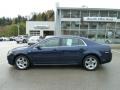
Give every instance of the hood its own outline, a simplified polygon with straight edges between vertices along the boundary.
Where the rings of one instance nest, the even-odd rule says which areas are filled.
[[[23,46],[19,47],[12,49],[12,51],[21,50],[25,50],[31,48],[28,46]]]

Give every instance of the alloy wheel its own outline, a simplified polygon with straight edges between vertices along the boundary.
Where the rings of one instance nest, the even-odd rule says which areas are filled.
[[[16,58],[16,67],[19,69],[24,70],[22,69],[27,69],[29,66],[29,61],[26,57],[22,56],[20,56]]]
[[[85,69],[89,70],[92,71],[90,70],[95,70],[98,66],[98,59],[94,56],[87,56],[84,60],[84,65]]]

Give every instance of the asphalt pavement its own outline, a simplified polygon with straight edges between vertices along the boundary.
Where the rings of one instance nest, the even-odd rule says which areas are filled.
[[[95,71],[87,71],[78,66],[35,66],[31,68],[28,70],[17,70],[13,67],[8,64],[7,62],[7,58],[6,58],[8,50],[12,49],[13,48],[26,45],[27,44],[16,44],[16,42],[0,42],[0,90],[119,90],[120,88],[120,50],[116,49],[112,50],[113,54],[113,58],[111,63],[105,64],[101,66]]]

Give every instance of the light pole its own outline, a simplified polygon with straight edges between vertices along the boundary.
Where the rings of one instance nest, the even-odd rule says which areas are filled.
[[[20,32],[19,28],[19,24],[17,24],[18,32],[18,37],[19,35],[19,30]]]

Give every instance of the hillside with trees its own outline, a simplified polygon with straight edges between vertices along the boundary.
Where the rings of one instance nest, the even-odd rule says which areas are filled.
[[[36,14],[38,13],[34,13],[31,17],[30,19],[29,17],[29,20],[28,19],[27,17],[19,15],[17,17],[13,18],[9,18],[1,17],[0,20],[0,36],[17,36],[18,34],[18,26],[19,24],[20,35],[26,34],[26,21],[28,20],[29,21],[50,21],[54,21],[54,11],[52,10],[48,10],[48,11],[40,13]]]

